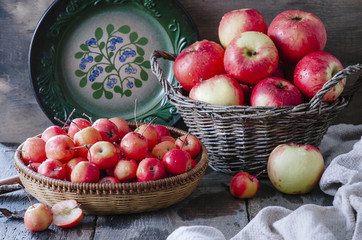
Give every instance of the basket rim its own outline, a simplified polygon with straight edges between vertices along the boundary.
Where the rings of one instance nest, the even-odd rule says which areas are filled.
[[[21,158],[21,150],[24,143],[20,144],[14,155],[14,163],[19,175],[21,174],[32,181],[38,182],[43,185],[47,185],[52,188],[63,189],[67,189],[67,191],[88,192],[96,192],[100,194],[104,194],[109,193],[121,195],[133,195],[137,194],[157,192],[163,189],[174,188],[175,186],[182,185],[188,182],[191,182],[203,175],[208,165],[209,161],[207,150],[204,144],[200,142],[201,144],[201,151],[198,157],[198,163],[195,167],[184,173],[156,180],[143,182],[117,183],[81,183],[64,181],[44,176],[28,168],[23,162]],[[164,126],[174,135],[186,135],[187,132],[177,128],[168,126]],[[128,122],[130,128],[135,127],[136,123],[132,122]],[[151,124],[155,126],[159,124]],[[39,137],[40,135],[35,136]]]

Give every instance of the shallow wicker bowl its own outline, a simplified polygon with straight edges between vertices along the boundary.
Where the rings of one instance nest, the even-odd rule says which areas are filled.
[[[159,65],[157,60],[175,60],[176,55],[161,51],[156,49],[150,58],[152,71],[164,89],[170,102],[177,108],[190,132],[201,140],[207,148],[210,161],[209,165],[215,170],[230,174],[234,174],[240,171],[245,171],[256,174],[266,169],[267,161],[270,153],[278,144],[290,142],[318,146],[327,130],[340,111],[347,106],[355,92],[362,83],[362,65],[358,64],[346,67],[326,83],[313,99],[297,106],[277,107],[224,106],[213,105],[189,99],[179,86],[173,86],[165,77]],[[322,101],[324,95],[344,78],[347,78],[347,85],[340,97],[333,102],[328,103]]]
[[[190,195],[199,183],[205,172],[208,165],[208,155],[205,147],[202,143],[202,150],[196,159],[198,163],[194,168],[183,174],[178,175],[154,181],[112,184],[86,183],[75,183],[53,179],[38,174],[26,167],[22,161],[20,151],[17,151],[14,158],[15,166],[18,172],[20,180],[27,191],[39,201],[49,206],[52,206],[59,201],[69,199],[75,199],[81,204],[84,214],[106,215],[125,214],[152,211],[167,207],[181,201]],[[186,134],[186,132],[176,128],[171,127],[167,127],[175,138]],[[129,123],[130,127],[134,129],[135,123]],[[17,150],[21,150],[22,146],[21,144]]]

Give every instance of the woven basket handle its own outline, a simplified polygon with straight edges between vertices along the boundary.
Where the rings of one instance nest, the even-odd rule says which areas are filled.
[[[166,92],[166,94],[174,94],[176,90],[175,89],[173,85],[166,79],[160,66],[157,60],[160,58],[173,61],[176,59],[176,55],[159,50],[155,50],[152,54],[150,59],[151,65],[151,69],[154,75],[156,75],[161,85]]]
[[[311,110],[320,107],[321,104],[323,99],[324,95],[329,91],[340,81],[345,78],[346,78],[351,75],[359,74],[358,78],[348,90],[346,88],[342,94],[342,96],[348,97],[352,97],[362,83],[362,64],[357,64],[355,65],[349,66],[342,70],[336,74],[328,81],[323,85],[322,89],[318,91],[316,95],[309,101],[310,105],[309,109]]]

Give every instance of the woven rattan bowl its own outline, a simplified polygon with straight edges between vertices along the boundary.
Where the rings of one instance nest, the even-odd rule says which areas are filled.
[[[202,143],[202,149],[199,155],[196,159],[198,163],[194,168],[185,173],[178,175],[154,181],[112,184],[86,183],[75,183],[48,178],[41,175],[31,170],[25,166],[21,158],[20,151],[15,152],[14,162],[20,179],[27,191],[39,201],[50,206],[62,200],[71,199],[75,199],[81,204],[84,214],[109,215],[136,213],[161,209],[181,201],[190,195],[197,186],[204,174],[208,165],[208,155],[205,147]],[[176,128],[171,127],[167,127],[175,138],[186,134],[186,132]],[[134,129],[135,123],[129,123],[130,127]],[[21,151],[22,145],[17,149]]]
[[[241,171],[246,171],[256,174],[266,169],[267,160],[271,151],[279,144],[289,142],[318,146],[329,126],[341,110],[347,106],[355,92],[362,83],[362,65],[360,64],[346,67],[326,83],[313,99],[297,106],[279,107],[222,106],[213,105],[191,99],[186,96],[179,87],[171,85],[164,75],[157,60],[175,60],[176,55],[157,50],[151,56],[152,71],[163,87],[170,101],[177,109],[191,133],[200,139],[206,146],[210,160],[209,165],[215,170],[231,174]],[[322,102],[323,95],[335,86],[342,78],[347,78],[347,87],[340,98],[330,103]]]

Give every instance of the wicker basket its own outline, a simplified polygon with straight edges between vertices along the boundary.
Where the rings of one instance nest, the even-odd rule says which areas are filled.
[[[267,160],[271,151],[279,144],[289,142],[318,146],[331,123],[340,111],[348,105],[354,93],[362,83],[362,64],[347,67],[330,79],[310,102],[291,107],[261,107],[239,106],[217,106],[193,100],[184,95],[179,87],[172,86],[165,78],[162,70],[157,62],[160,58],[175,61],[176,55],[157,50],[151,56],[152,72],[157,76],[167,95],[169,100],[177,109],[191,133],[199,138],[205,145],[208,151],[210,167],[217,171],[232,174],[241,171],[246,171],[256,174],[266,169]],[[344,77],[348,77],[347,83],[351,82],[350,78],[354,78],[353,84],[343,91],[343,95],[331,103],[322,102],[323,95]]]
[[[18,172],[20,180],[29,193],[39,201],[50,206],[62,200],[71,199],[75,199],[80,203],[84,213],[86,214],[109,215],[135,213],[148,211],[152,211],[167,207],[184,199],[192,193],[199,183],[205,172],[208,165],[208,155],[205,147],[202,143],[202,151],[196,159],[198,163],[194,168],[185,173],[178,175],[154,181],[112,184],[86,183],[75,183],[53,179],[38,174],[26,167],[22,161],[20,151],[17,151],[14,158],[15,166]],[[186,132],[176,128],[171,127],[167,127],[175,138],[186,134]],[[134,129],[135,123],[129,123],[130,127]],[[23,148],[21,144],[18,149]]]

